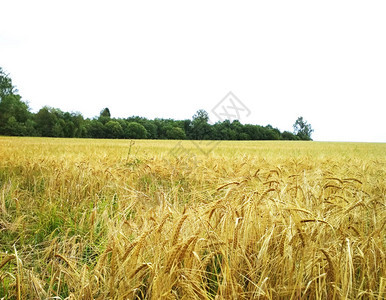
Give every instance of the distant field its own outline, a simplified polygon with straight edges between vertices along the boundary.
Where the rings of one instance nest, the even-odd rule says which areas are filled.
[[[0,137],[0,299],[384,299],[386,286],[386,183],[386,144],[297,142],[202,142],[182,141],[57,139]]]

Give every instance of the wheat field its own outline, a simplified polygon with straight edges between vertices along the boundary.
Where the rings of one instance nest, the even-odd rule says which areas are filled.
[[[1,137],[0,142],[0,299],[378,299],[384,299],[386,286],[386,222],[385,195],[386,145],[362,143],[276,142],[234,142],[150,141],[25,138]]]

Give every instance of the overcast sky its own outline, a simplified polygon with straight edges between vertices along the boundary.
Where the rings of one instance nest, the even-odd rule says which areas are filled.
[[[240,107],[244,104],[244,111],[239,111],[241,122],[263,125],[270,124],[282,130],[292,131],[292,125],[298,116],[303,116],[315,129],[313,139],[321,141],[359,141],[386,142],[386,1],[242,1],[199,1],[159,1],[84,1],[0,0],[0,66],[9,73],[23,98],[35,112],[45,105],[68,111],[79,111],[86,117],[95,117],[105,106],[109,107],[113,117],[138,116],[183,119],[190,118],[199,108],[209,111],[212,121],[216,121],[216,109],[226,109],[228,99],[222,100],[231,90],[240,102],[235,103]]]

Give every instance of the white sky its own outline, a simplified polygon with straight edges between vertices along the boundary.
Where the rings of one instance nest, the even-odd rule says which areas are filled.
[[[309,1],[200,1],[159,1],[80,1],[0,0],[0,66],[9,73],[24,100],[28,100],[33,112],[45,105],[59,108],[65,111],[79,111],[86,117],[95,117],[105,106],[109,107],[113,117],[143,116],[181,119],[190,118],[200,108],[210,111],[231,90],[252,113],[247,117],[242,115],[241,122],[263,125],[271,124],[279,129],[292,131],[292,125],[298,116],[303,116],[314,128],[313,140],[330,141],[357,141],[386,142],[385,100],[386,94],[386,1]]]

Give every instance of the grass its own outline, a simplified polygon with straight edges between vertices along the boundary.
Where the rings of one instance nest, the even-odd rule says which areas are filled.
[[[210,151],[214,144],[144,140],[138,141],[65,139],[23,138],[4,138],[0,139],[0,299],[153,299],[381,299],[385,297],[386,271],[385,144],[294,142],[222,142]]]

